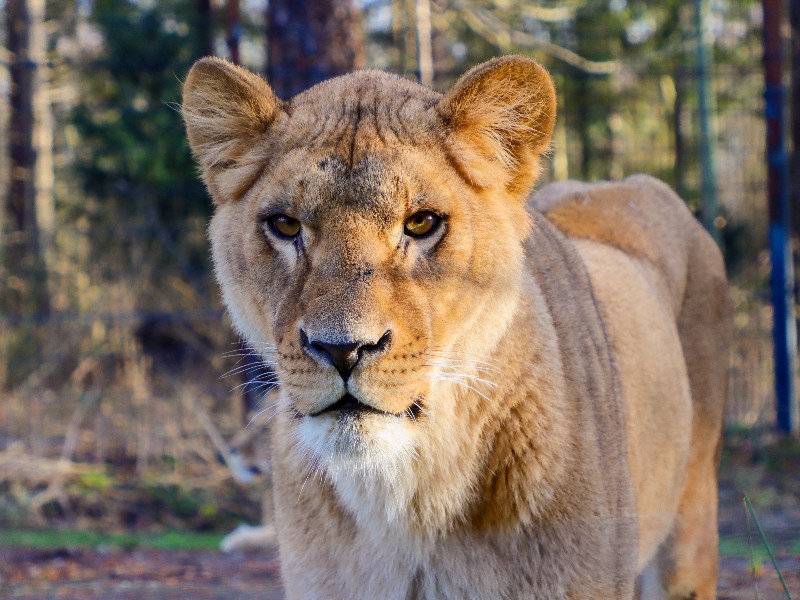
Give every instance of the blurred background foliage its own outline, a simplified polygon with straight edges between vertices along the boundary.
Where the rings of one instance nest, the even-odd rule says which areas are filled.
[[[553,72],[559,95],[559,121],[543,180],[620,178],[636,172],[649,172],[671,183],[699,216],[703,216],[701,116],[697,93],[703,77],[710,86],[717,212],[713,215],[732,277],[736,327],[727,427],[740,433],[769,431],[774,422],[770,333],[771,310],[766,300],[766,176],[760,3],[753,0],[703,0],[703,36],[697,34],[695,4],[674,0],[545,0],[535,3],[500,0],[294,0],[158,0],[7,0],[0,79],[0,139],[14,139],[20,89],[27,94],[34,161],[21,162],[11,146],[0,153],[4,210],[0,212],[0,461],[0,525],[87,519],[111,526],[164,526],[178,522],[201,528],[221,527],[244,515],[254,518],[258,503],[229,477],[227,440],[248,422],[242,392],[251,389],[240,373],[219,377],[241,365],[241,351],[224,314],[210,268],[205,229],[212,208],[192,161],[178,111],[181,83],[194,59],[210,53],[237,58],[246,66],[266,74],[283,96],[348,68],[365,66],[393,71],[444,90],[471,65],[498,54],[516,52],[534,56]],[[25,91],[15,82],[13,64],[21,51],[9,33],[20,5],[31,37],[24,56],[34,81]],[[707,41],[713,59],[706,71],[696,61],[699,40]],[[27,193],[15,191],[14,182],[28,184]]]

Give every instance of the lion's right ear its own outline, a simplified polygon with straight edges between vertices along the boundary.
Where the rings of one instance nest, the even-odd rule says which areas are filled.
[[[490,60],[469,70],[440,101],[439,110],[449,129],[445,144],[453,162],[470,182],[478,188],[503,187],[522,198],[526,197],[538,175],[540,157],[548,147],[555,123],[556,97],[554,86],[548,72],[534,60],[525,57],[511,55]]]
[[[203,178],[216,204],[239,198],[252,184],[262,165],[242,160],[259,139],[263,139],[270,125],[283,113],[280,101],[266,82],[256,74],[219,58],[210,57],[201,59],[194,64],[188,75],[183,88],[182,111],[191,148],[201,167]]]

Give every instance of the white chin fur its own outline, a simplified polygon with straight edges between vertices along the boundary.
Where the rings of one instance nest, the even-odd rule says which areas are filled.
[[[386,526],[407,520],[408,506],[416,487],[414,463],[416,459],[416,446],[413,429],[414,424],[403,418],[375,415],[363,415],[360,419],[340,417],[335,413],[313,417],[301,417],[296,432],[298,450],[307,457],[311,478],[321,474],[332,483],[343,506],[364,526]]]

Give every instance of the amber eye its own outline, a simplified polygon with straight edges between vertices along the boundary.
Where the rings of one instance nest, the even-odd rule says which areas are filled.
[[[278,214],[267,219],[268,224],[274,233],[280,237],[288,239],[293,239],[297,237],[301,230],[301,225],[300,221],[296,219],[283,214]]]
[[[405,234],[414,237],[421,238],[432,234],[438,227],[441,221],[441,217],[429,211],[420,211],[405,220],[404,229]]]

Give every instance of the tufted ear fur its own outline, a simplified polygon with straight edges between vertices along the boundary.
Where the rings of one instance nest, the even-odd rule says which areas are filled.
[[[264,79],[255,74],[219,58],[210,57],[201,59],[194,64],[187,77],[183,89],[182,112],[191,148],[201,167],[203,178],[216,204],[239,198],[252,184],[259,171],[259,164],[245,160],[247,151],[252,149],[256,141],[264,136],[270,125],[282,114],[282,104]]]
[[[540,155],[547,150],[555,123],[556,97],[552,81],[547,71],[534,60],[520,56],[507,56],[492,59],[469,70],[440,101],[439,109],[448,126],[446,145],[451,157],[468,181],[478,188],[504,188],[515,194],[527,194],[538,176]]]

